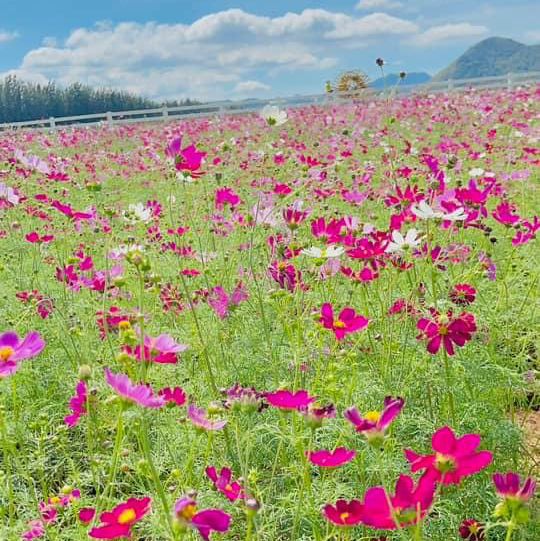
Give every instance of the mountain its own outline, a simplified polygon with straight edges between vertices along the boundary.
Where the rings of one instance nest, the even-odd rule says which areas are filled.
[[[467,51],[451,64],[433,77],[433,81],[442,81],[450,79],[457,79],[504,75],[514,72],[540,71],[540,45],[534,45],[528,46],[511,39],[496,37],[492,37],[484,40],[471,47]]]
[[[397,84],[400,78],[398,73],[392,73],[382,77],[381,77],[370,83],[370,87],[378,89],[389,88]],[[407,73],[405,78],[399,83],[403,85],[412,85],[425,83],[431,81],[431,75],[425,72],[413,72],[411,73]]]

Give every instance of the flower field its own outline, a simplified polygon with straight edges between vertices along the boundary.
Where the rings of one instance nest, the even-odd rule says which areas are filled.
[[[540,87],[507,91],[476,91],[321,106],[160,124],[68,128],[53,132],[22,131],[0,133],[0,540],[130,539],[138,541],[218,540],[540,540],[535,483],[540,459],[527,447],[518,420],[540,408],[538,316],[540,169]]]

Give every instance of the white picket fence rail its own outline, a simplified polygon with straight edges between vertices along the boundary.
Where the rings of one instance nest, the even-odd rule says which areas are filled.
[[[344,102],[351,100],[333,92],[333,94],[301,95],[281,98],[263,99],[252,99],[240,101],[223,101],[196,105],[101,113],[8,123],[0,124],[0,130],[11,130],[25,128],[58,129],[75,126],[86,126],[100,124],[114,125],[132,123],[166,121],[226,114],[238,114],[258,111],[266,105],[275,105],[286,108],[292,108],[310,105],[318,105]],[[540,83],[540,72],[527,72],[523,73],[511,73],[501,76],[459,79],[413,85],[399,83],[384,90],[372,89],[373,97],[418,93],[423,94],[428,93],[447,92],[471,89],[491,89],[504,88],[508,89]]]

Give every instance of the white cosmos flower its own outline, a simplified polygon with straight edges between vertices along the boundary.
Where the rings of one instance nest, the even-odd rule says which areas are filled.
[[[469,171],[469,175],[472,177],[479,177],[483,175],[484,175],[485,172],[484,169],[480,168],[474,168]]]
[[[147,223],[151,220],[152,216],[152,211],[149,207],[147,209],[143,203],[138,203],[136,204],[130,204],[127,209],[124,213],[124,219],[128,222],[132,224],[139,222]]]
[[[268,125],[274,126],[274,125],[278,126],[284,124],[288,119],[286,111],[280,109],[276,106],[270,105],[266,105],[260,112],[260,116],[265,119]]]
[[[408,230],[405,237],[397,230],[392,231],[392,241],[388,245],[385,251],[388,253],[396,253],[403,254],[410,249],[416,248],[420,245],[421,241],[419,233],[415,228]]]
[[[426,220],[431,219],[437,219],[449,221],[456,221],[465,220],[467,216],[463,207],[460,207],[449,213],[439,210],[435,210],[424,201],[422,201],[417,205],[412,207],[411,210],[418,218]]]
[[[144,246],[135,244],[124,244],[119,246],[110,252],[109,257],[114,260],[122,259],[129,254],[138,253],[144,253]]]
[[[436,212],[433,208],[429,206],[425,200],[423,200],[417,205],[413,205],[411,209],[412,213],[416,216],[421,219],[434,219],[443,217],[441,212]]]
[[[462,221],[466,219],[467,215],[463,207],[460,207],[455,210],[449,213],[443,213],[442,218],[443,220],[450,221]]]
[[[325,248],[312,247],[305,249],[301,251],[302,254],[307,256],[319,259],[324,259],[337,258],[341,256],[345,251],[343,247],[331,245]]]

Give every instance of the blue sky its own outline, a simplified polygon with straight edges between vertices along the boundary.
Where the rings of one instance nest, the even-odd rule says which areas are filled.
[[[526,43],[540,43],[540,2],[536,0],[384,0],[285,1],[281,0],[256,1],[111,0],[1,0],[0,37],[0,74],[14,73],[23,78],[39,81],[55,80],[61,84],[79,81],[96,86],[122,88],[156,98],[175,98],[190,97],[202,99],[242,98],[252,96],[273,96],[322,92],[326,79],[334,79],[343,69],[363,69],[374,79],[378,75],[374,60],[378,56],[387,60],[387,71],[425,71],[436,73],[471,45],[488,36],[510,37]]]

